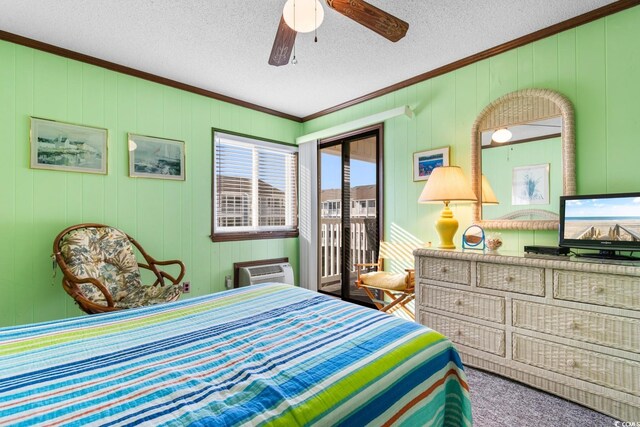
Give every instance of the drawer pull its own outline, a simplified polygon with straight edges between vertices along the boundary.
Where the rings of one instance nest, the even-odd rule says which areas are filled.
[[[574,330],[578,329],[578,323],[574,321],[570,321],[568,324],[569,329],[573,329]]]
[[[460,306],[464,303],[463,302],[461,299],[458,299],[454,301],[455,305]]]
[[[440,272],[442,273],[446,273],[448,272],[448,268],[444,266],[442,268],[441,266]]]
[[[600,286],[595,285],[590,289],[596,294],[601,294],[604,290],[604,288]]]
[[[577,367],[577,362],[571,359],[567,360],[567,366],[571,368],[573,368]]]
[[[456,333],[456,335],[461,336],[463,334],[462,331],[463,330],[457,330]]]
[[[515,278],[512,276],[507,276],[505,279],[505,280],[507,283],[511,283],[514,282]]]

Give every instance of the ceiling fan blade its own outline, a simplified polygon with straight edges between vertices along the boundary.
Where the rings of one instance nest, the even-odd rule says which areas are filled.
[[[326,0],[328,6],[340,13],[368,28],[393,42],[396,42],[404,37],[409,27],[408,23],[362,0]]]
[[[297,33],[287,25],[283,17],[282,16],[279,25],[270,55],[269,60],[269,65],[280,66],[285,65],[289,63],[289,59],[292,51]]]

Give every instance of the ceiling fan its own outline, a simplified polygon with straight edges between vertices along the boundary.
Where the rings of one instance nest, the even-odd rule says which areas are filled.
[[[288,63],[293,49],[297,32],[308,32],[313,31],[321,24],[324,13],[318,0],[288,0],[285,5],[268,62],[270,65],[281,66]],[[362,0],[326,0],[326,4],[331,8],[393,42],[397,41],[404,37],[409,27],[408,23]]]

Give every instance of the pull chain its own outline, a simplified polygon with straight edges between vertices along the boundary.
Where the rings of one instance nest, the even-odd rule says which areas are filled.
[[[291,64],[296,65],[298,62],[296,58],[296,42],[294,38],[293,53],[293,57],[291,61]],[[293,26],[295,32],[296,26],[296,4],[295,0],[293,2],[293,21],[294,25]]]
[[[317,35],[317,9],[318,1],[316,0],[314,3],[314,41],[316,44],[318,40]]]

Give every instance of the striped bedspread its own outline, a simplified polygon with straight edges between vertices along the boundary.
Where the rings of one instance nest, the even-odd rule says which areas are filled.
[[[472,425],[468,389],[458,354],[445,337],[422,326],[369,309],[338,301],[320,294],[281,284],[264,284],[142,309],[0,329],[0,425],[191,425],[196,426],[275,425],[284,426],[307,425],[372,425],[459,426]]]

